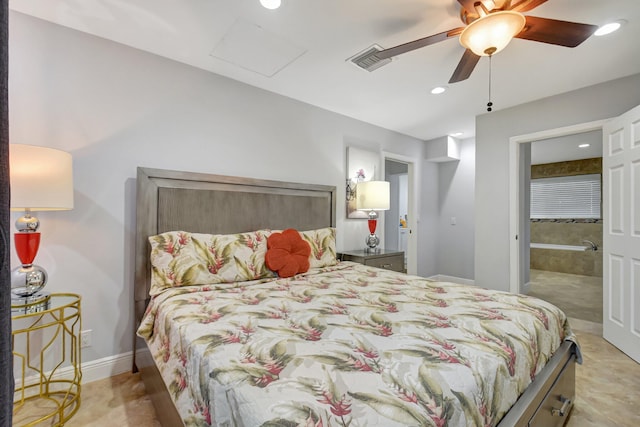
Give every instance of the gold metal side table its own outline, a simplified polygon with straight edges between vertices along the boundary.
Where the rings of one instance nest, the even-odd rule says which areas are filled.
[[[29,306],[12,307],[12,347],[14,358],[14,372],[15,382],[13,426],[33,426],[37,425],[62,426],[77,412],[80,406],[81,376],[81,355],[80,351],[81,311],[79,295],[68,293],[52,293],[48,299]]]

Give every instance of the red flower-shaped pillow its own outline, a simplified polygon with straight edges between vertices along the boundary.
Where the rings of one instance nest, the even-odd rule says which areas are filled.
[[[274,233],[269,236],[267,240],[267,251],[265,257],[265,261],[268,268],[277,273],[279,277],[291,277],[297,274],[306,272],[309,268],[309,258],[311,249],[308,243],[302,239],[298,231],[294,229],[287,229],[280,233]]]

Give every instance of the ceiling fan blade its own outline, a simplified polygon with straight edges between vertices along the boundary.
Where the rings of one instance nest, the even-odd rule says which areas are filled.
[[[447,31],[422,38],[380,51],[375,56],[381,59],[386,59],[411,51],[427,46],[443,41],[450,37],[460,34],[464,28],[460,27]]]
[[[462,81],[468,79],[474,69],[481,57],[473,53],[470,49],[466,49],[453,74],[449,81],[450,84]]]
[[[548,0],[521,0],[509,7],[509,10],[519,12],[526,12],[531,10],[539,6]]]
[[[597,30],[598,26],[594,25],[529,16],[526,16],[526,23],[524,29],[516,36],[517,38],[558,45],[569,47],[576,47],[592,35]]]

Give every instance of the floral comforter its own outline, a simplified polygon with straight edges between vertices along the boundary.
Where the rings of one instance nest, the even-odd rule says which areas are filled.
[[[438,282],[343,261],[336,266],[317,269],[293,278],[169,289],[153,298],[137,334],[145,338],[186,426],[386,426],[491,426],[498,422],[565,339],[575,340],[563,312],[549,303],[529,297],[456,284]]]

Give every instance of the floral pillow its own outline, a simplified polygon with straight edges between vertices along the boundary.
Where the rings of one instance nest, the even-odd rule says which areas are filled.
[[[303,239],[308,242],[311,248],[310,261],[310,268],[317,268],[337,265],[336,252],[336,229],[332,227],[327,227],[319,229],[306,231],[300,231],[300,234]]]
[[[252,232],[223,235],[200,234],[181,231],[172,231],[149,237],[151,248],[150,258],[152,271],[150,295],[156,295],[166,288],[195,285],[208,285],[220,283],[229,283],[275,277],[274,273],[265,266],[265,256],[267,249],[267,238],[272,233],[266,229]]]

